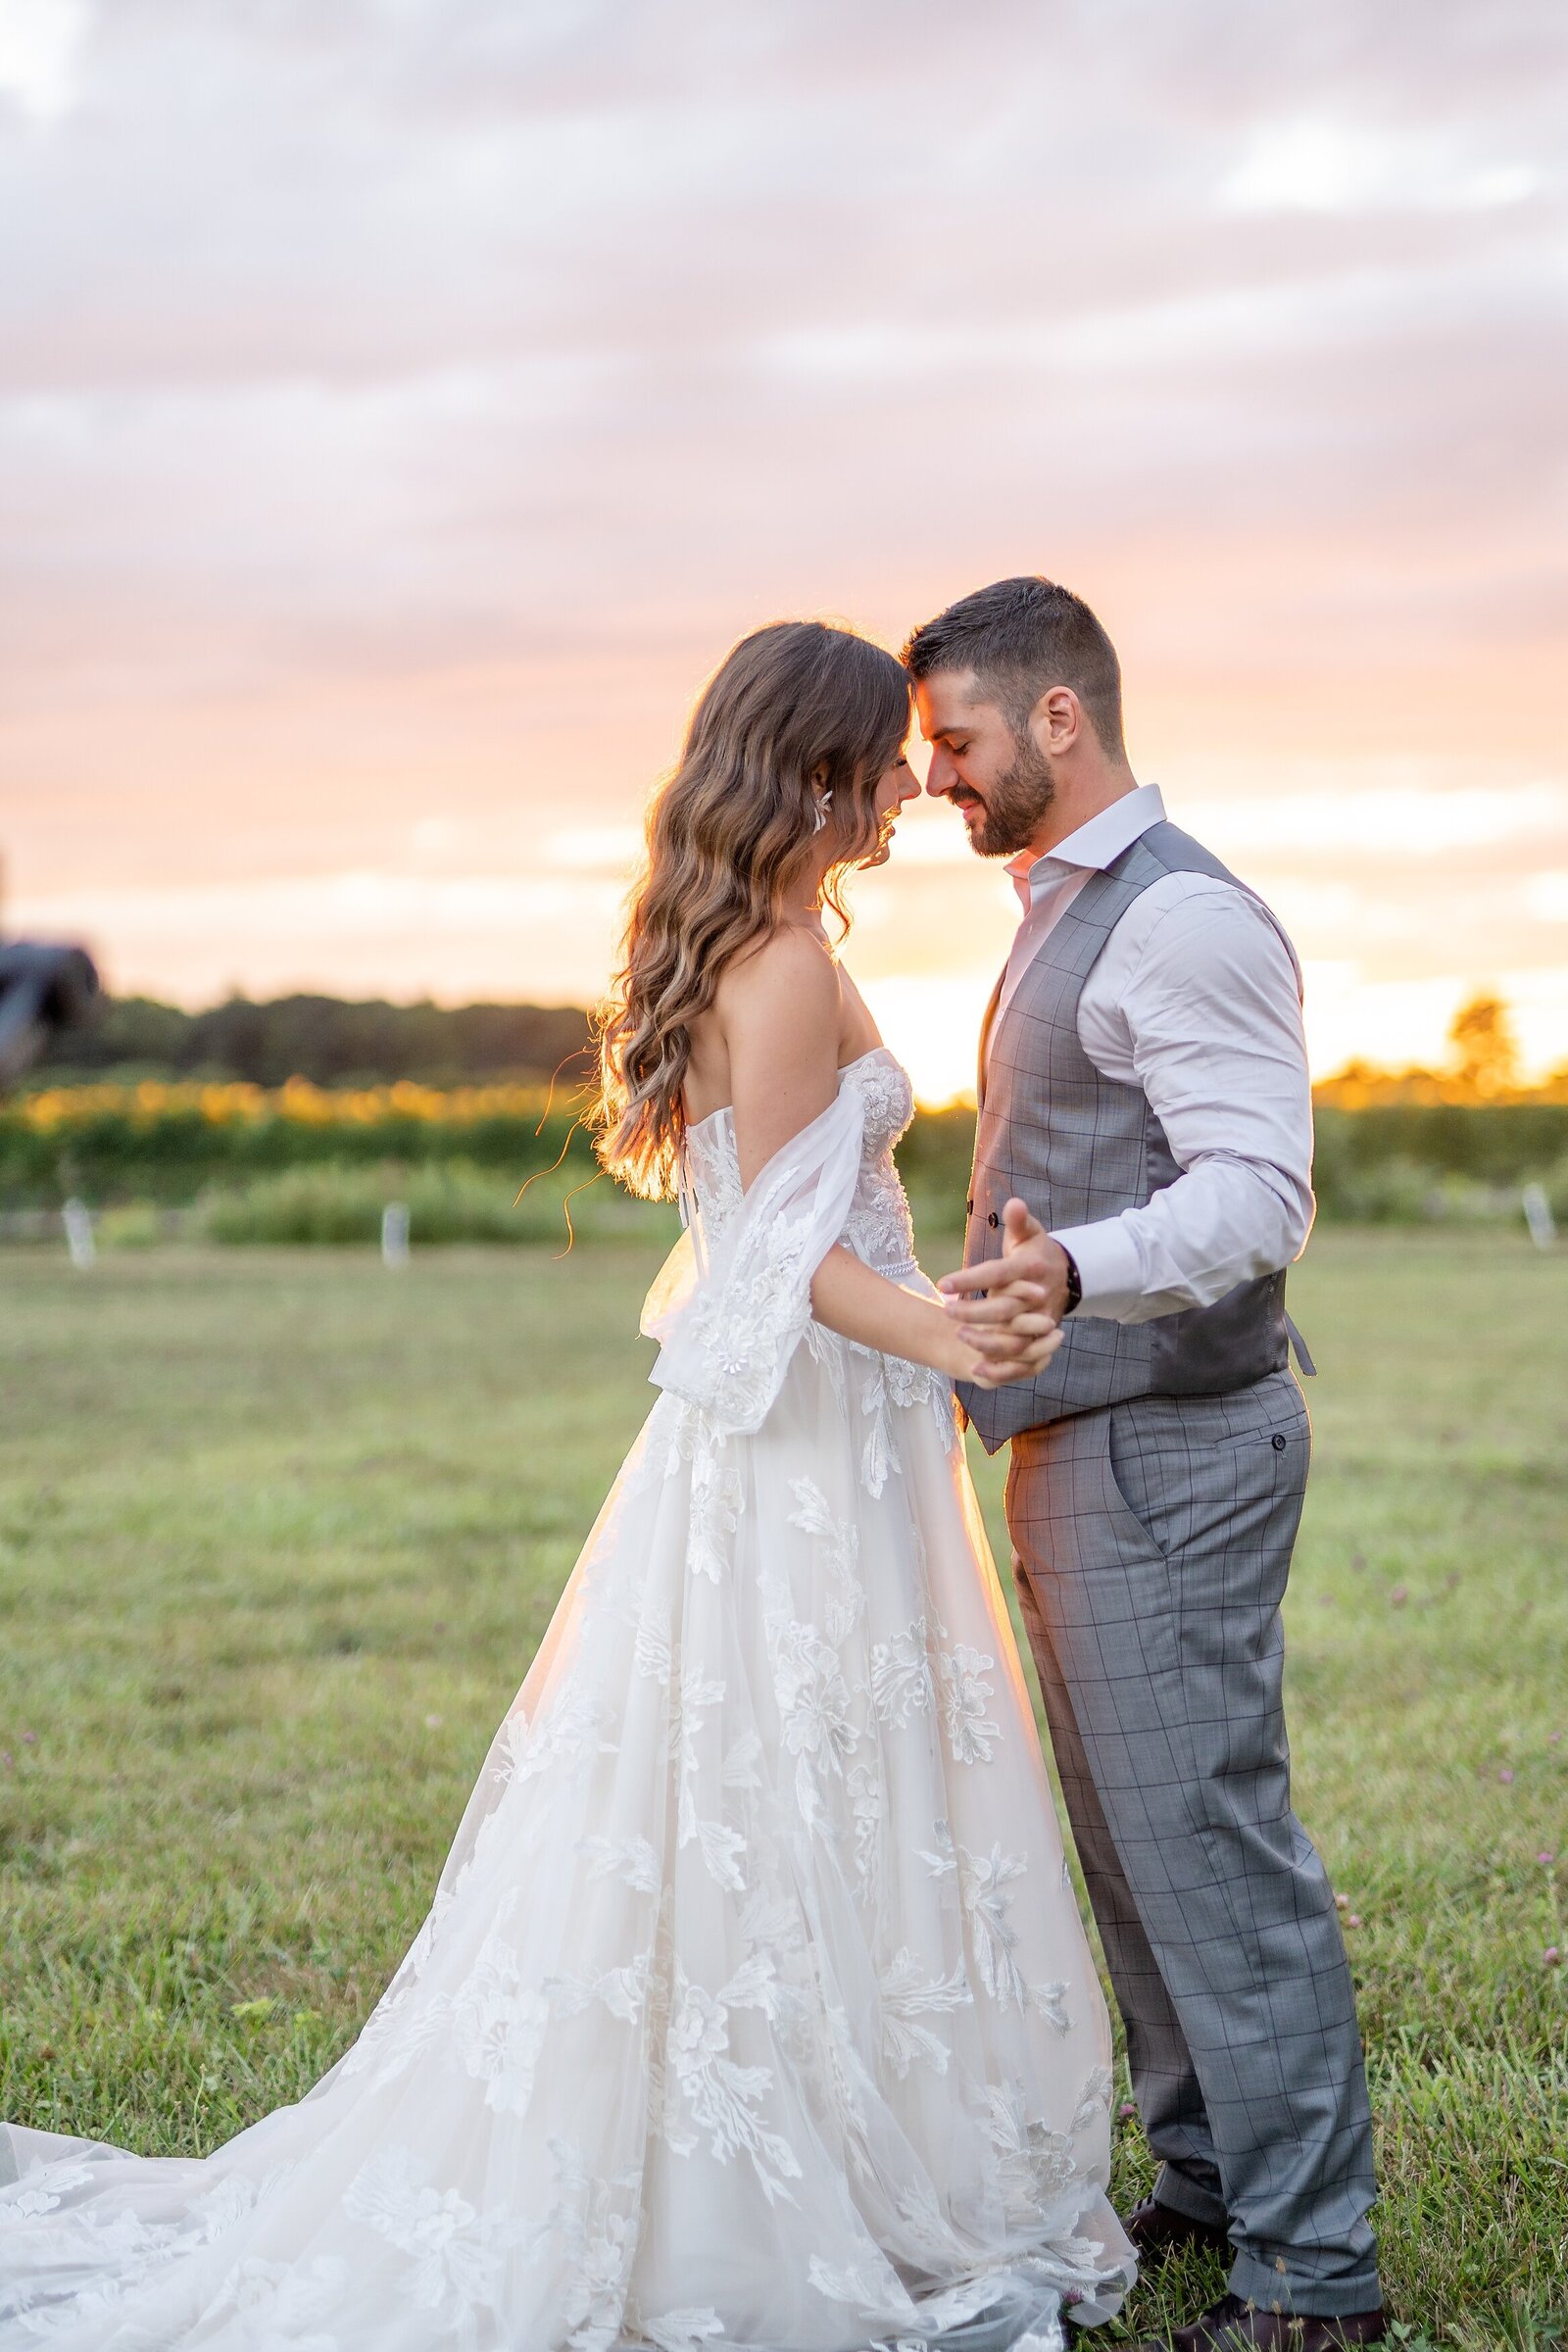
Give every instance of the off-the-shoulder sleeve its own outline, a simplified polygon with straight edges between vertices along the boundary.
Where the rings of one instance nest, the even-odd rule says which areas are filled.
[[[815,1272],[844,1230],[859,1174],[865,1108],[860,1089],[845,1086],[832,1105],[788,1142],[759,1174],[720,1235],[710,1243],[702,1229],[701,1211],[648,1294],[640,1328],[662,1344],[650,1380],[711,1413],[726,1435],[755,1434],[778,1395],[790,1360],[810,1319],[810,1285]]]

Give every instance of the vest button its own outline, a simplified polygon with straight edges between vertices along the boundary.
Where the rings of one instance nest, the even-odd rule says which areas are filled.
[[[988,1227],[995,1229],[999,1227],[1001,1221],[998,1213],[994,1210],[988,1213],[987,1220]]]
[[[1283,1434],[1276,1433],[1271,1440],[1273,1449],[1277,1452],[1282,1452],[1286,1450],[1287,1441]]]
[[[966,1201],[965,1217],[973,1217],[975,1203],[972,1198]]]

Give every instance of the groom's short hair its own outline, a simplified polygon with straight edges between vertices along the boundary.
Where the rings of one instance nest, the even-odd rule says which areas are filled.
[[[1090,606],[1068,589],[1036,574],[999,581],[963,597],[911,633],[903,651],[903,662],[916,681],[937,672],[973,671],[984,699],[994,700],[1020,734],[1041,696],[1053,686],[1066,686],[1076,694],[1105,751],[1119,755],[1123,747],[1120,663],[1111,641]]]

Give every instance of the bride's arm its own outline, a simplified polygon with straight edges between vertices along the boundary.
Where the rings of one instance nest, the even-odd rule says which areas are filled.
[[[837,1095],[841,1006],[838,973],[825,945],[804,929],[785,929],[725,975],[717,1002],[729,1061],[735,1138],[742,1181],[747,1189],[785,1144],[831,1105]],[[1059,1342],[1054,1322],[1042,1312],[1045,1292],[1017,1285],[1012,1323],[969,1335],[938,1301],[922,1298],[876,1272],[840,1245],[829,1250],[811,1282],[811,1308],[817,1322],[857,1343],[987,1387],[1034,1376]]]
[[[961,1336],[940,1305],[892,1282],[837,1244],[823,1260],[811,1284],[812,1314],[818,1323],[860,1345],[933,1368],[953,1378],[992,1385],[995,1377],[985,1357]]]

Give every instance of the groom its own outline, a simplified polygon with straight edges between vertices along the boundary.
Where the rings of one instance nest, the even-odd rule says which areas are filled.
[[[1370,2120],[1352,1992],[1336,1908],[1320,1859],[1291,1808],[1280,1611],[1308,1471],[1308,1415],[1289,1366],[1284,1275],[1310,1229],[1310,1104],[1295,953],[1267,907],[1166,817],[1157,786],[1136,784],[1123,748],[1119,662],[1105,631],[1082,600],[1045,579],[1023,576],[979,590],[913,632],[905,651],[932,758],[927,789],[959,809],[977,855],[1005,858],[1024,913],[985,1020],[964,1271],[944,1280],[954,1312],[1005,1365],[1011,1308],[982,1296],[1000,1272],[1042,1283],[1064,1343],[1034,1381],[964,1393],[965,1410],[989,1451],[1012,1441],[1006,1501],[1015,1574],[1070,1818],[1127,2033],[1134,2087],[1161,2174],[1127,2225],[1146,2268],[1190,2242],[1232,2254],[1229,2294],[1167,2340],[1179,2352],[1247,2345],[1315,2352],[1385,2337],[1374,2242]]]

